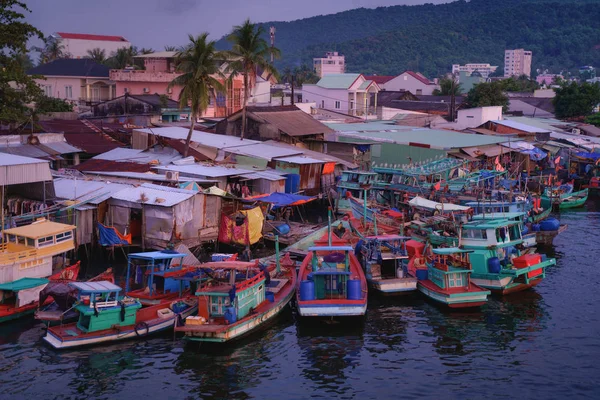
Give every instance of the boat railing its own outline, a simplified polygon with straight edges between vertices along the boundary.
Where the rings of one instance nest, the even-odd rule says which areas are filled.
[[[38,252],[37,249],[26,250],[15,252],[6,252],[5,248],[3,248],[4,253],[0,255],[0,264],[5,264],[11,262],[15,262],[20,261],[24,259],[30,258],[34,258],[38,256]]]
[[[97,302],[94,303],[96,307],[97,308],[101,308],[114,307],[118,305],[118,301],[114,300],[113,301],[109,301]]]

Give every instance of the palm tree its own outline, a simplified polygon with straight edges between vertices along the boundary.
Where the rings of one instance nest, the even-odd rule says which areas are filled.
[[[191,126],[187,137],[183,156],[187,157],[196,118],[208,108],[211,96],[216,99],[218,93],[226,92],[223,82],[227,79],[218,66],[224,60],[225,54],[216,50],[214,41],[207,41],[208,33],[204,32],[196,37],[189,35],[190,43],[179,51],[175,57],[175,71],[181,74],[169,84],[169,88],[176,86],[181,86],[182,90],[179,95],[179,104],[180,108],[191,106]]]
[[[167,51],[176,51],[179,49],[175,46],[167,45],[165,47],[164,45],[164,50]]]
[[[449,74],[448,76],[441,79],[439,83],[441,89],[436,89],[433,91],[433,95],[446,96],[452,96],[452,95],[456,96],[461,95],[462,91],[461,83],[459,83],[454,75]]]
[[[67,58],[71,55],[65,51],[65,47],[60,42],[60,41],[54,38],[49,38],[45,43],[44,47],[33,47],[33,50],[40,52],[40,63],[42,64],[46,63],[62,58]]]
[[[107,60],[110,66],[115,69],[123,69],[129,66],[134,66],[134,57],[138,54],[137,47],[133,46],[129,48],[121,48],[117,49],[117,51],[112,53],[110,58],[111,59]]]
[[[106,53],[104,49],[96,48],[87,51],[87,57],[85,58],[89,58],[98,63],[103,64],[106,62]]]
[[[155,51],[151,48],[141,48],[139,51],[139,53],[143,55],[148,54],[154,53]]]
[[[243,140],[246,129],[246,109],[249,93],[249,89],[253,87],[255,83],[257,71],[259,68],[270,74],[277,75],[277,71],[272,65],[269,60],[270,56],[279,57],[280,53],[279,49],[269,46],[263,36],[265,31],[262,25],[258,25],[252,24],[248,18],[241,26],[235,26],[232,32],[227,38],[232,44],[232,50],[228,52],[230,60],[227,70],[232,77],[238,74],[243,75],[244,93],[244,99],[242,111],[242,126],[241,137]]]
[[[32,68],[34,67],[33,61],[29,54],[25,52],[20,52],[15,54],[15,60],[23,71],[27,71]]]

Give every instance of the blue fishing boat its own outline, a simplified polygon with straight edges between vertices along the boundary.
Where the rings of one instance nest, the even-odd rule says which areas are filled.
[[[353,211],[349,194],[356,199],[362,200],[363,196],[369,196],[371,188],[377,177],[377,173],[373,172],[359,171],[343,171],[339,181],[337,184],[337,193],[336,210],[338,213],[345,214]]]
[[[409,273],[407,268],[408,258],[405,243],[410,237],[395,235],[376,235],[362,238],[356,245],[355,252],[361,263],[364,270],[369,287],[383,294],[389,295],[409,293],[416,290],[417,286],[417,279]]]

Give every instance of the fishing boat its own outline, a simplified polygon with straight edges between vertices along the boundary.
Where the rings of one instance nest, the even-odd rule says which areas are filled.
[[[470,278],[475,284],[499,294],[507,294],[528,289],[540,283],[545,277],[547,267],[556,264],[555,260],[536,253],[525,254],[519,221],[500,220],[479,220],[463,225],[461,239],[461,248],[471,250],[470,259],[473,270]]]
[[[423,255],[425,245],[413,240],[405,243],[412,255],[407,270],[418,279],[417,289],[428,298],[450,308],[473,308],[483,306],[487,301],[490,291],[475,284],[470,278],[472,271],[469,256],[470,251],[455,248],[446,248],[430,249],[431,254],[427,257]]]
[[[174,331],[184,333],[185,340],[204,342],[228,342],[256,331],[272,321],[291,301],[296,285],[296,275],[293,263],[281,265],[277,256],[275,269],[272,274],[267,266],[262,266],[257,262],[224,261],[207,263],[199,266],[210,278],[198,287],[195,293],[198,300],[198,315],[186,317],[183,326],[177,326]]]
[[[0,246],[0,323],[34,313],[38,306],[39,293],[47,286],[51,278],[64,279],[76,277],[79,270],[79,263],[53,276],[52,273],[54,256],[62,255],[68,251],[74,249],[73,235],[75,226],[53,222],[44,219],[40,219],[28,225],[4,230],[3,242]]]
[[[411,292],[416,290],[417,286],[417,279],[407,271],[408,254],[406,250],[405,243],[410,237],[395,235],[379,235],[366,237],[356,244],[355,251],[364,269],[367,281],[370,287],[379,292],[387,295],[402,294]]]
[[[364,195],[368,196],[370,194],[370,190],[377,177],[377,173],[373,172],[357,171],[350,170],[346,171],[343,171],[337,186],[336,212],[342,214],[346,214],[353,211],[347,192],[351,194],[353,198],[361,200]]]
[[[572,192],[570,196],[563,198],[559,205],[559,210],[566,209],[582,207],[588,199],[589,191],[587,188],[580,191]]]
[[[126,285],[125,289],[127,296],[138,299],[143,306],[162,303],[166,300],[172,300],[181,296],[180,289],[180,282],[177,278],[189,271],[183,265],[183,258],[187,255],[170,250],[163,250],[161,251],[155,251],[129,254],[127,270]],[[184,290],[189,289],[189,282],[184,282]]]
[[[569,183],[561,185],[547,188],[542,195],[541,199],[541,203],[544,208],[552,208],[561,210],[564,209],[575,208],[583,206],[587,200],[589,192],[588,188],[578,191],[573,191],[573,185]]]
[[[75,308],[79,315],[78,321],[48,328],[44,340],[53,347],[57,349],[71,348],[135,338],[141,338],[151,334],[173,328],[177,320],[196,313],[198,308],[196,299],[188,297],[173,301],[166,301],[151,306],[143,307],[139,300],[121,295],[122,288],[108,281],[97,282],[73,282],[68,284],[77,292],[77,304]]]
[[[309,247],[309,252],[300,266],[296,296],[298,312],[302,317],[328,317],[361,316],[365,314],[367,305],[367,282],[359,261],[354,254],[352,246],[338,246],[328,245]]]

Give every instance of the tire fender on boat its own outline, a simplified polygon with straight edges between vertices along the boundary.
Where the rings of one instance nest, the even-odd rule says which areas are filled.
[[[139,323],[135,325],[134,329],[136,334],[138,337],[142,337],[148,335],[149,333],[149,327],[147,323],[145,322],[139,322]]]

